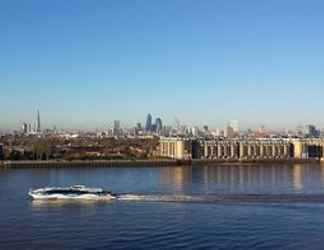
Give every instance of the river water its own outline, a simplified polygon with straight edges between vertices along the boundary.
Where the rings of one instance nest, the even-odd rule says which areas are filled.
[[[291,165],[276,164],[270,165],[259,165],[156,167],[81,168],[7,169],[0,169],[0,249],[324,249],[324,165],[317,164]],[[28,189],[49,186],[64,186],[82,184],[93,187],[102,187],[120,195],[118,200],[107,202],[33,202],[27,197]]]

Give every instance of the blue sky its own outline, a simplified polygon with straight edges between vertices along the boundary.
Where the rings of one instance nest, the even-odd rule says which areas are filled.
[[[294,127],[300,124],[313,123],[324,128],[324,117],[322,113],[324,105],[324,14],[324,1],[300,0],[249,0],[245,1],[211,0],[165,0],[161,1],[127,0],[110,1],[96,0],[58,0],[54,1],[32,0],[5,0],[0,2],[0,87],[1,91],[0,128],[18,128],[23,121],[32,122],[36,108],[40,109],[44,126],[91,128],[108,126],[116,118],[127,124],[144,121],[147,113],[162,117],[165,122],[172,124],[176,116],[184,123],[201,125],[207,124],[213,127],[222,127],[225,121],[234,119],[239,120],[243,127],[256,127],[262,124],[275,128]]]

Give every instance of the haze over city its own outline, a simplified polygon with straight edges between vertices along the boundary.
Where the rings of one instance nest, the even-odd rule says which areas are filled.
[[[0,109],[1,117],[0,129],[19,129],[22,122],[33,121],[38,107],[41,112],[44,127],[81,128],[96,128],[111,125],[114,120],[121,120],[124,124],[132,126],[137,122],[144,122],[146,114],[150,112],[162,118],[165,124],[172,124],[177,116],[184,124],[215,127],[223,127],[224,123],[233,119],[239,120],[242,128],[265,126],[273,128],[292,128],[305,124],[315,124],[320,128],[324,127],[324,118],[316,110],[324,105],[322,95],[324,88],[322,71],[324,63],[324,36],[322,30],[324,22],[322,1],[243,1],[237,2],[213,1],[59,1],[4,1],[0,3],[0,27],[2,35],[0,42],[0,73],[1,101]]]

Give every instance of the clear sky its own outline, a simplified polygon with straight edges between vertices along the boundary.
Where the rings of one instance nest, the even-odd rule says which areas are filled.
[[[32,122],[35,117],[35,110],[39,107],[44,126],[73,127],[103,127],[118,118],[128,125],[139,121],[143,123],[148,112],[152,113],[153,117],[160,116],[166,122],[172,123],[177,116],[183,123],[215,126],[223,126],[224,122],[233,119],[239,120],[243,127],[255,127],[262,124],[275,128],[294,127],[300,124],[312,123],[324,128],[324,1],[320,0],[232,0],[163,0],[159,1],[143,0],[57,0],[53,1],[35,0],[1,0],[0,5],[0,128],[18,128],[23,121]]]

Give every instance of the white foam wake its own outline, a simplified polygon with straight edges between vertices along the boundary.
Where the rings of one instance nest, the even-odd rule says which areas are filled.
[[[324,203],[324,194],[225,194],[191,195],[180,195],[164,194],[158,195],[152,194],[122,194],[117,196],[117,200],[122,201],[130,201],[153,202],[182,202],[205,203]]]
[[[124,201],[142,201],[161,202],[207,202],[208,200],[209,199],[205,196],[200,196],[180,195],[148,195],[128,194],[122,194],[124,195],[119,195],[117,196],[117,200]]]

